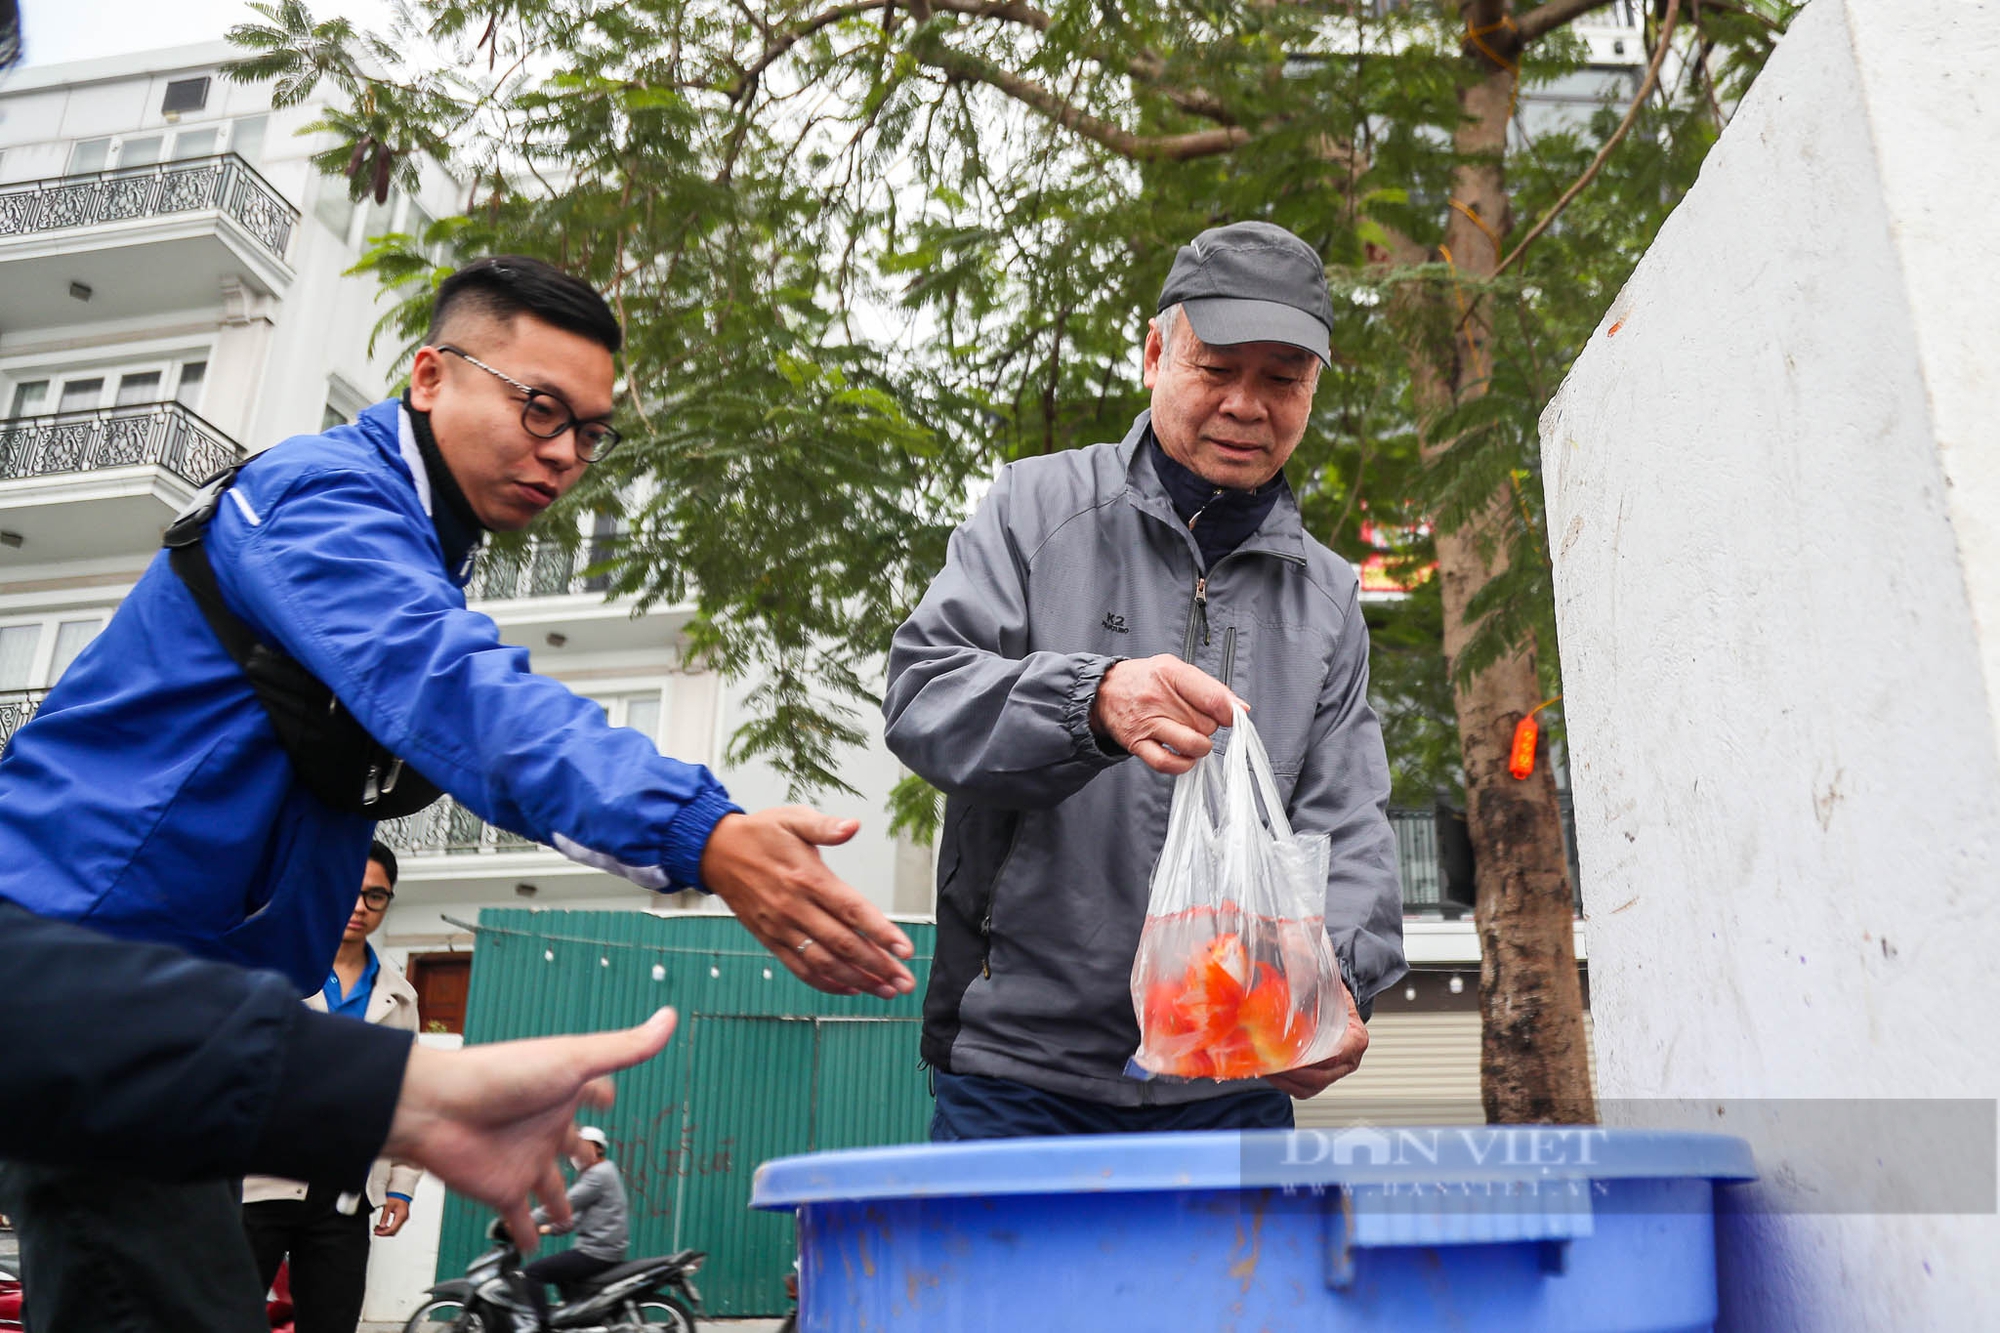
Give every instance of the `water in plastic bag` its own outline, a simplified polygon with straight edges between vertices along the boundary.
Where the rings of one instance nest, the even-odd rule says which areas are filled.
[[[1348,1017],[1339,971],[1322,919],[1330,855],[1327,835],[1292,832],[1265,751],[1244,710],[1238,705],[1226,748],[1205,757],[1176,780],[1167,836],[1151,885],[1147,919],[1134,963],[1130,988],[1142,1038],[1128,1071],[1139,1077],[1242,1079],[1274,1073],[1330,1058],[1342,1037]]]

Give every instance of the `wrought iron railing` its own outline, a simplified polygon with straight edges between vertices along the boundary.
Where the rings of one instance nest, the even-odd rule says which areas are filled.
[[[163,217],[216,209],[231,216],[274,257],[283,259],[300,215],[254,168],[233,153],[0,186],[0,238],[67,230],[145,218]]]
[[[377,837],[399,853],[490,853],[540,850],[540,844],[490,825],[448,796],[416,814],[383,822],[377,826]]]
[[[1403,905],[1406,912],[1433,912],[1444,908],[1442,893],[1443,887],[1434,812],[1426,810],[1395,809],[1390,811],[1390,821],[1396,836]]]
[[[45,696],[46,690],[0,692],[0,750],[4,748],[13,735],[32,718]]]
[[[1469,913],[1470,906],[1446,901],[1435,811],[1419,809],[1393,809],[1388,813],[1396,836],[1403,906],[1406,913]],[[1576,911],[1581,912],[1580,877],[1570,793],[1563,791],[1557,795],[1565,853],[1576,898]]]
[[[582,572],[594,562],[587,548],[544,541],[531,541],[522,546],[509,548],[487,547],[476,557],[472,579],[466,589],[467,600],[528,598],[588,592],[603,593],[609,582],[604,576],[585,577]]]
[[[230,437],[183,405],[167,402],[0,420],[0,480],[152,464],[163,467],[195,485],[244,459],[243,451]]]

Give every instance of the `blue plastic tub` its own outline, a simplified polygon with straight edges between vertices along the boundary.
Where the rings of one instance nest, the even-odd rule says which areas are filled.
[[[752,1206],[798,1211],[802,1329],[1124,1333],[1128,1330],[1470,1330],[1629,1333],[1712,1329],[1716,1316],[1713,1185],[1755,1177],[1748,1146],[1734,1137],[1560,1127],[1455,1127],[1079,1137],[859,1150],[773,1160],[757,1170]]]

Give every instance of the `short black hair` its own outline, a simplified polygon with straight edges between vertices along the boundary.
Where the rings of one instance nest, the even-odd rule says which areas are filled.
[[[456,315],[477,314],[503,320],[524,314],[597,343],[615,354],[622,348],[623,331],[602,296],[586,283],[541,260],[521,255],[486,256],[464,265],[444,280],[436,292],[426,343],[436,345],[442,340],[447,323]]]
[[[380,865],[386,872],[391,888],[395,887],[398,877],[398,862],[395,854],[389,846],[378,839],[371,842],[368,860]]]

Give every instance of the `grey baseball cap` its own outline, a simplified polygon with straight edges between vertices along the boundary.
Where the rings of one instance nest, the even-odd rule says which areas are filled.
[[[1323,264],[1317,252],[1291,232],[1275,224],[1252,221],[1208,229],[1180,249],[1159,298],[1159,311],[1179,303],[1200,340],[1215,347],[1248,342],[1282,342],[1310,351],[1330,366],[1330,335],[1333,313]]]

